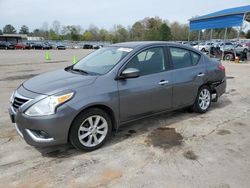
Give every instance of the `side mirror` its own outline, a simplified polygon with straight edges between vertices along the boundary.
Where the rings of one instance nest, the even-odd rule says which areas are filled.
[[[140,71],[138,69],[132,68],[125,68],[127,69],[123,70],[120,76],[121,79],[134,78],[136,78],[140,76]]]

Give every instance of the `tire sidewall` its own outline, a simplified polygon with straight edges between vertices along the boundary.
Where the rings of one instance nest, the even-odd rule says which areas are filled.
[[[211,100],[212,102],[211,96],[211,92],[209,87],[207,86],[203,86],[199,89],[194,105],[194,111],[200,113],[204,113],[208,111],[211,105]],[[199,102],[199,97],[202,90],[203,90],[206,89],[209,91],[210,98],[210,102],[209,105],[205,110],[200,107]]]
[[[92,151],[99,148],[105,144],[105,143],[109,138],[111,134],[112,126],[112,122],[108,114],[104,111],[100,109],[96,108],[93,108],[82,112],[76,117],[71,126],[69,136],[70,141],[72,145],[76,148],[80,150],[91,151]],[[83,145],[80,141],[78,137],[78,132],[79,128],[84,120],[93,115],[99,115],[103,117],[107,122],[108,126],[108,131],[106,136],[102,142],[96,146],[92,147],[87,147]]]
[[[225,56],[225,60],[230,61],[232,61],[232,55],[230,54],[226,54]]]

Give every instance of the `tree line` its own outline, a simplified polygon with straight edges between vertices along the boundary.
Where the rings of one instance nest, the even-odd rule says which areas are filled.
[[[90,25],[88,29],[83,30],[81,26],[77,25],[63,25],[58,21],[56,20],[50,25],[46,22],[39,28],[30,31],[28,25],[23,25],[18,32],[13,25],[9,24],[5,25],[2,30],[0,28],[0,34],[13,34],[17,33],[22,34],[26,34],[30,36],[42,37],[48,40],[61,40],[84,41],[109,41],[115,43],[119,42],[132,41],[150,40],[159,41],[187,41],[189,36],[189,40],[193,41],[198,39],[198,31],[194,31],[189,34],[189,28],[188,24],[182,24],[178,22],[174,22],[170,23],[168,20],[164,20],[158,17],[147,17],[143,19],[136,22],[131,26],[126,27],[122,25],[115,25],[109,30],[103,28],[99,28],[94,25]],[[214,29],[213,32],[213,38],[217,39],[224,38],[224,29]],[[204,30],[200,32],[200,40],[208,40],[210,37],[210,30]],[[227,38],[237,38],[237,30],[233,28],[228,28]],[[246,38],[250,38],[250,30],[246,33],[242,32],[240,36],[245,36]]]

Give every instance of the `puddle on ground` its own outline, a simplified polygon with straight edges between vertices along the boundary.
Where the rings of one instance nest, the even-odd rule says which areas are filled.
[[[234,79],[236,77],[232,76],[227,76],[226,79]]]
[[[176,132],[174,128],[162,127],[161,127],[152,131],[148,136],[146,142],[149,145],[151,145],[155,147],[159,147],[165,149],[170,149],[170,148],[178,146],[182,144],[182,142],[183,138],[181,134]]]
[[[137,132],[134,130],[129,130],[128,133],[125,134],[126,137],[130,137]]]
[[[133,134],[137,132],[134,130],[129,130],[128,133]]]
[[[240,126],[248,126],[244,123],[240,122],[236,122],[233,124]]]
[[[232,133],[228,130],[221,129],[223,130],[218,130],[217,133],[219,135],[225,135],[230,134]]]
[[[37,74],[25,74],[27,75],[22,75],[12,76],[6,77],[2,79],[0,79],[0,81],[8,81],[19,80],[28,79],[32,77],[39,75]]]
[[[184,157],[190,160],[197,160],[198,158],[198,156],[191,150],[189,150],[183,153],[183,155]]]

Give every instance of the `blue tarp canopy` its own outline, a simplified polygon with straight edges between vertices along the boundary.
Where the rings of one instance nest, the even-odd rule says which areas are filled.
[[[209,14],[190,19],[190,31],[195,30],[209,29],[224,28],[230,27],[241,26],[244,20],[245,19],[249,17],[246,17],[247,13],[250,13],[250,5],[247,6],[244,6],[233,8],[223,10],[219,11]]]

